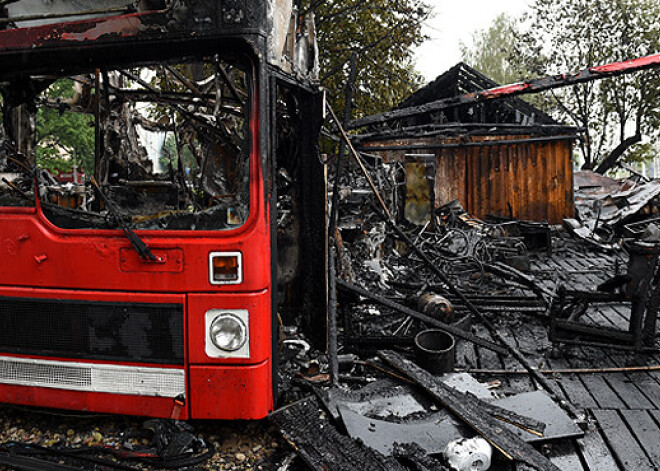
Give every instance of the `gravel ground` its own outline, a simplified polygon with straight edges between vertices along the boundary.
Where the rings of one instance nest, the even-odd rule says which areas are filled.
[[[145,418],[102,415],[89,415],[70,413],[63,411],[44,410],[0,405],[0,443],[15,441],[49,447],[59,445],[80,447],[93,446],[108,446],[120,450],[127,441],[137,447],[150,445],[153,432],[142,428]],[[216,452],[211,459],[198,467],[187,469],[232,470],[275,470],[284,457],[290,453],[288,447],[279,434],[268,422],[264,421],[194,421],[190,422],[199,438],[203,439],[208,446],[213,446]],[[130,462],[124,462],[138,469],[158,469]]]

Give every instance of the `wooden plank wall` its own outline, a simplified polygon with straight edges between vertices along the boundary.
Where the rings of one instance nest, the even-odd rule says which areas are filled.
[[[421,153],[436,153],[436,172],[435,183],[436,207],[457,198],[466,210],[473,215],[482,218],[489,214],[509,216],[509,203],[515,218],[536,221],[545,220],[552,224],[561,224],[563,218],[574,218],[573,177],[571,160],[572,140],[539,142],[490,146],[411,151],[388,151],[380,152],[386,162],[403,161],[404,154]],[[454,138],[411,138],[368,143],[369,151],[376,153],[379,146],[454,144],[467,141]],[[531,136],[472,136],[470,142],[489,140],[507,141],[524,139]]]

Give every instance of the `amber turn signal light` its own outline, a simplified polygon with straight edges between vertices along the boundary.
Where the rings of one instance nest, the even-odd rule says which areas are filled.
[[[211,284],[239,284],[242,280],[242,254],[239,252],[215,252],[210,254],[210,280]]]

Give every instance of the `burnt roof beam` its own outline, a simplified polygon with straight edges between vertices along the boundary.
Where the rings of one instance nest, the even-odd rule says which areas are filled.
[[[635,59],[592,67],[575,72],[548,76],[538,79],[493,88],[486,90],[464,94],[427,103],[423,105],[386,112],[355,120],[350,123],[348,128],[352,129],[379,124],[399,119],[442,110],[461,105],[472,103],[478,103],[539,92],[631,73],[643,70],[660,67],[660,53]]]

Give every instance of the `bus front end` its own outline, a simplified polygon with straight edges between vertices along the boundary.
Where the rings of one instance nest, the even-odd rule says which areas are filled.
[[[183,419],[258,419],[273,409],[274,330],[272,236],[265,142],[268,134],[265,51],[266,39],[249,21],[263,21],[264,15],[224,16],[218,11],[221,32],[171,27],[177,12],[137,13],[10,29],[0,32],[0,51],[3,130],[0,134],[0,318],[0,402],[63,409]]]

